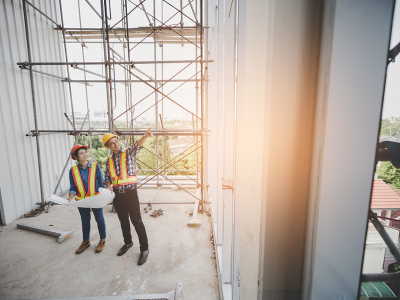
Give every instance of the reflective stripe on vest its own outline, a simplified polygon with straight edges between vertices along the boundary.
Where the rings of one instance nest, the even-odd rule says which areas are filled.
[[[94,196],[100,193],[95,191],[95,185],[97,169],[97,165],[96,163],[92,163],[91,168],[89,168],[88,183],[88,191],[86,192],[82,178],[80,172],[79,167],[80,166],[76,165],[72,168],[72,173],[74,182],[77,187],[79,193],[75,196],[76,200],[80,200],[85,198]]]
[[[126,157],[125,152],[121,152],[120,163],[120,175],[118,178],[116,171],[114,163],[112,156],[108,157],[108,166],[109,172],[113,182],[113,186],[115,187],[133,184],[137,182],[137,179],[135,175],[129,175],[127,171]]]

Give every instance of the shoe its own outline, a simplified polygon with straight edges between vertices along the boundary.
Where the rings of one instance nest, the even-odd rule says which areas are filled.
[[[141,252],[138,263],[138,265],[143,265],[147,260],[149,254],[149,250],[143,252]]]
[[[133,246],[133,242],[131,242],[128,246],[126,245],[122,246],[120,250],[118,251],[117,255],[120,256],[124,255],[127,251],[127,250]]]
[[[76,254],[80,254],[81,253],[87,248],[91,245],[90,242],[90,240],[86,240],[88,241],[83,241],[79,248],[76,250]]]
[[[101,240],[100,239],[98,246],[97,246],[95,251],[96,253],[100,253],[104,248],[105,244],[105,239]]]

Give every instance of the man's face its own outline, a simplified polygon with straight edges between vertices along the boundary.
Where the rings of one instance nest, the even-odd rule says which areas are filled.
[[[117,138],[115,137],[114,137],[110,139],[107,144],[107,149],[108,147],[111,151],[115,152],[119,152],[120,150],[120,144]]]

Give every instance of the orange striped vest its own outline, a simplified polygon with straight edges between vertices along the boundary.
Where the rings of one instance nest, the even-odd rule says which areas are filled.
[[[126,156],[126,152],[122,152],[121,154],[120,161],[120,175],[118,178],[116,171],[114,163],[112,156],[108,157],[108,167],[110,176],[112,179],[113,183],[113,187],[115,187],[133,184],[137,182],[137,178],[136,175],[129,175],[127,171]]]
[[[72,169],[72,173],[74,182],[77,187],[79,193],[75,196],[76,200],[80,200],[85,198],[94,196],[100,193],[95,191],[95,185],[97,168],[97,164],[92,162],[91,165],[89,169],[88,182],[88,189],[86,192],[84,185],[79,169],[78,165],[73,166]]]

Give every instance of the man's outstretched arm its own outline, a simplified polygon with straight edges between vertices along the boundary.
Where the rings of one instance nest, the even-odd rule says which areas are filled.
[[[150,137],[154,136],[153,135],[151,131],[151,126],[144,135],[138,140],[137,139],[137,144],[138,146],[142,146],[147,138]]]

